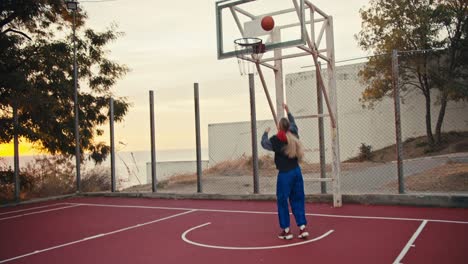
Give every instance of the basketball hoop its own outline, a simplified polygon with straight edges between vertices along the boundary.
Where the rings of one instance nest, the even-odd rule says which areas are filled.
[[[265,46],[260,38],[254,38],[248,37],[246,38],[241,38],[234,40],[235,50],[236,56],[238,60],[239,68],[241,75],[247,75],[245,74],[255,73],[255,64],[259,62],[265,52]]]

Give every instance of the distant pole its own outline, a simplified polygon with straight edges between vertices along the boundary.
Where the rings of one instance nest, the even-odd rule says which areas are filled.
[[[402,147],[401,127],[400,106],[399,83],[399,72],[398,51],[393,49],[392,56],[392,69],[393,83],[393,87],[395,118],[396,145],[397,162],[398,178],[398,190],[400,194],[404,194],[404,177],[402,157],[402,153],[403,145]]]
[[[156,192],[157,190],[157,180],[156,169],[156,165],[155,136],[155,128],[154,101],[154,91],[150,90],[149,92],[150,100],[150,116],[151,136],[151,165],[152,185],[152,192]]]
[[[254,74],[249,74],[249,84],[250,96],[251,118],[251,124],[252,146],[252,151],[253,173],[253,179],[254,193],[257,194],[259,193],[259,177],[258,158],[257,135],[256,118],[255,95],[254,78]]]
[[[196,139],[196,148],[197,170],[197,191],[198,193],[202,193],[202,169],[201,152],[201,148],[200,127],[200,120],[199,99],[199,85],[198,83],[194,83],[194,90],[195,112],[195,117]]]
[[[78,1],[67,1],[66,4],[68,9],[72,10],[73,16],[73,50],[74,62],[73,66],[74,70],[74,103],[75,125],[75,146],[76,168],[76,176],[77,192],[79,193],[81,190],[81,181],[80,172],[81,158],[80,147],[79,124],[79,116],[78,93],[78,79],[77,60],[76,37],[76,12],[78,8]]]
[[[113,98],[110,98],[110,135],[111,163],[111,191],[114,192],[116,191],[116,179],[115,160],[115,151],[114,130],[114,102]]]
[[[318,75],[321,74],[321,64],[322,63],[318,62],[319,67],[317,68],[316,69],[317,91],[318,117],[319,140],[320,162],[320,177],[322,178],[326,178],[326,166],[325,153],[324,130],[324,119],[322,115],[323,113],[323,96],[321,91],[319,87],[320,84],[318,79]],[[326,182],[321,182],[321,193],[324,194],[327,192],[326,187]]]
[[[14,130],[14,172],[15,194],[15,202],[20,202],[20,186],[19,169],[20,171],[19,164],[19,142],[18,135],[19,131],[18,112],[18,104],[16,100],[15,100],[13,104],[13,108]]]

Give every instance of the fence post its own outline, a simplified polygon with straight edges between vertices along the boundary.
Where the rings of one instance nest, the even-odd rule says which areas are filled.
[[[109,116],[110,124],[110,136],[111,166],[111,192],[115,192],[116,188],[116,180],[115,159],[115,151],[114,130],[114,100],[111,96],[110,101],[110,118]]]
[[[322,63],[318,62],[319,67],[316,69],[317,91],[318,118],[319,145],[320,157],[320,177],[322,178],[326,178],[326,166],[325,153],[324,132],[324,119],[322,115],[323,115],[323,96],[321,91],[319,87],[320,84],[318,79],[318,75],[321,74],[321,64]],[[327,190],[326,189],[326,182],[321,182],[321,192],[322,194],[326,194]]]
[[[155,130],[154,109],[154,91],[150,90],[149,92],[150,100],[150,118],[151,148],[151,165],[152,185],[152,192],[156,192],[157,190],[157,184],[156,165],[156,161],[155,140]]]
[[[398,50],[393,50],[392,55],[392,67],[393,91],[394,101],[395,119],[396,149],[397,159],[398,181],[398,190],[400,194],[404,194],[404,176],[402,158],[402,145],[401,130],[400,107],[399,82],[399,71],[398,54]]]
[[[194,83],[194,90],[195,112],[195,118],[196,140],[196,145],[197,175],[197,191],[198,193],[202,193],[202,171],[201,150],[200,125],[200,120],[199,99],[199,85],[198,83]]]
[[[253,181],[254,193],[257,194],[259,193],[259,186],[258,157],[257,136],[256,117],[255,94],[254,74],[249,74],[249,85],[250,97],[251,119],[251,124],[252,146],[252,151],[253,173]]]
[[[18,112],[18,104],[16,100],[13,103],[13,110],[14,132],[14,173],[15,195],[15,202],[20,202],[20,184],[19,169],[20,171],[19,162],[19,142],[18,135],[19,131]]]

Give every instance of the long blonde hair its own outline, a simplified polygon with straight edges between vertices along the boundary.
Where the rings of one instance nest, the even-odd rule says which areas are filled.
[[[290,124],[289,120],[285,118],[281,118],[279,124],[279,129],[286,132],[287,142],[287,143],[284,148],[285,153],[288,157],[289,158],[297,158],[301,162],[304,156],[304,148],[302,143],[298,138],[298,137],[289,131]]]

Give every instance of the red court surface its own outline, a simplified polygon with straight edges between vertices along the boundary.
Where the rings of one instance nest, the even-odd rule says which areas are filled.
[[[5,208],[0,208],[0,263],[196,263],[373,263],[396,263],[413,264],[442,263],[468,263],[468,209],[427,208],[384,206],[345,205],[341,208],[333,208],[327,204],[307,204],[306,208],[310,237],[306,240],[295,238],[287,241],[276,239],[279,232],[275,202],[267,201],[170,200],[125,198],[74,198],[64,200]],[[294,219],[291,215],[292,231],[297,234]]]

